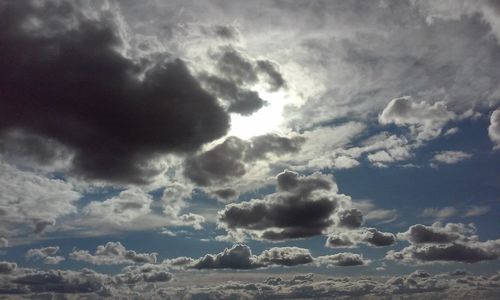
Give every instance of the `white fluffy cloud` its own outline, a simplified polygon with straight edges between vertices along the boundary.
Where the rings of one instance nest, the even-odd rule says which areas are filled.
[[[99,245],[93,255],[88,250],[75,250],[69,254],[69,258],[74,260],[87,262],[92,264],[101,265],[127,264],[142,263],[156,263],[157,253],[138,253],[132,250],[128,250],[119,242],[109,242],[104,245]]]
[[[490,124],[488,128],[488,133],[490,138],[494,145],[494,148],[497,149],[500,147],[500,109],[496,109],[498,110],[493,111],[490,118]]]
[[[442,151],[435,154],[432,160],[436,163],[439,164],[455,164],[462,161],[472,158],[472,154],[461,151]]]

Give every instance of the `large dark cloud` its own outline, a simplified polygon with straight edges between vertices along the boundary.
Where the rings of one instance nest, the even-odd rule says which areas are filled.
[[[206,151],[190,157],[185,161],[184,168],[184,175],[199,185],[206,186],[218,183],[222,183],[243,176],[246,172],[246,164],[260,159],[264,159],[269,154],[280,155],[278,154],[293,153],[299,151],[301,146],[305,140],[301,137],[283,137],[276,134],[267,134],[255,137],[248,141],[232,136],[227,138],[221,143]]]
[[[326,229],[335,224],[336,215],[338,211],[339,203],[348,204],[349,198],[338,194],[336,185],[329,176],[316,173],[309,176],[300,176],[295,172],[285,171],[277,176],[277,192],[269,195],[262,199],[255,199],[245,202],[227,205],[224,210],[219,212],[219,224],[230,231],[244,230],[254,237],[272,240],[280,240],[294,238],[302,238],[322,234]]]
[[[198,82],[190,73],[185,63],[180,59],[154,62],[124,55],[120,50],[125,42],[118,33],[118,26],[110,12],[94,12],[98,17],[86,17],[82,8],[71,2],[61,1],[50,1],[35,5],[25,1],[3,1],[0,7],[0,88],[2,92],[0,118],[0,131],[2,135],[13,129],[20,129],[39,136],[54,139],[74,151],[73,171],[88,177],[115,181],[142,183],[160,171],[147,163],[158,154],[196,150],[201,145],[224,135],[228,128],[228,117],[215,98],[203,90]]]

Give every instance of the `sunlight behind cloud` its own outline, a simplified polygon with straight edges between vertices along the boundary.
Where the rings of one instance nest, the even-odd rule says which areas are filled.
[[[286,96],[282,91],[274,92],[259,91],[260,97],[268,102],[268,104],[255,113],[249,116],[244,116],[236,114],[231,114],[231,127],[228,135],[238,137],[244,139],[248,139],[252,137],[265,134],[271,132],[279,133],[282,132],[281,125],[283,121],[282,111],[286,101]]]

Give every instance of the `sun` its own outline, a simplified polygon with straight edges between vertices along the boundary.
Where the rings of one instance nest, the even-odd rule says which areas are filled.
[[[283,132],[280,128],[283,123],[283,109],[286,99],[285,94],[281,91],[273,92],[259,91],[259,96],[269,103],[260,109],[260,110],[249,116],[244,116],[237,114],[231,114],[231,126],[228,135],[238,137],[242,139],[246,139],[272,132],[275,133],[279,133]]]

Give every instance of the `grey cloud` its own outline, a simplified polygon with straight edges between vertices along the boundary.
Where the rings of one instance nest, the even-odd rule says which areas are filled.
[[[426,226],[419,224],[411,226],[408,231],[398,234],[398,238],[407,240],[412,244],[399,251],[392,250],[387,253],[386,259],[407,263],[446,262],[457,262],[474,263],[482,261],[493,260],[500,258],[500,240],[490,240],[481,242],[475,234],[475,228],[469,224],[469,226],[458,223],[449,223],[443,226],[441,223],[437,222],[430,226]]]
[[[382,232],[374,228],[360,228],[362,229],[343,232],[339,232],[330,234],[327,239],[325,246],[333,248],[348,248],[356,246],[360,243],[377,247],[383,247],[393,245],[396,241],[396,237],[393,233]]]
[[[61,262],[65,260],[65,258],[61,256],[55,256],[55,254],[59,251],[59,247],[57,246],[49,246],[49,247],[30,249],[26,252],[26,258],[29,259],[38,260],[42,259],[44,264],[53,265],[59,264]]]
[[[3,248],[8,247],[9,243],[8,239],[4,238],[5,237],[0,237],[0,248]]]
[[[11,273],[17,269],[17,264],[12,262],[2,261],[0,261],[0,274],[7,274]]]
[[[286,83],[282,75],[279,71],[278,66],[277,64],[271,61],[267,60],[258,60],[257,63],[257,70],[265,74],[269,77],[269,87],[271,91],[275,91],[286,86]]]
[[[208,254],[205,256],[195,261],[192,265],[193,268],[200,269],[216,269],[220,268],[237,269],[250,269],[257,268],[265,266],[259,262],[256,256],[252,255],[250,248],[246,245],[236,244],[231,248],[227,248],[222,252],[216,255],[212,255]]]
[[[461,151],[443,151],[439,152],[434,155],[433,160],[437,163],[450,164],[454,164],[471,158],[472,154]]]
[[[500,240],[495,241],[463,243],[439,244],[431,244],[419,246],[411,245],[400,251],[396,251],[392,250],[387,253],[386,259],[410,263],[415,261],[420,262],[455,262],[476,263],[482,261],[495,260],[500,257]]]
[[[200,185],[206,186],[218,181],[226,181],[231,178],[236,177],[241,177],[246,172],[244,163],[241,161],[243,157],[243,152],[246,146],[244,141],[235,137],[229,137],[224,142],[205,152],[187,159],[184,166],[184,175],[196,183]]]
[[[243,176],[246,172],[247,168],[246,164],[257,160],[266,158],[267,155],[271,154],[275,155],[298,152],[305,139],[301,137],[284,137],[274,134],[267,134],[255,137],[248,141],[232,136],[227,138],[221,143],[206,151],[190,157],[186,159],[184,166],[184,175],[198,185],[207,186],[228,181]]]
[[[214,75],[205,75],[200,77],[207,88],[207,89],[216,95],[227,104],[227,111],[244,115],[250,115],[258,110],[268,103],[265,100],[261,99],[258,93],[254,91],[238,87],[236,83],[228,79],[221,78]]]
[[[265,250],[260,255],[253,255],[249,246],[242,244],[234,244],[231,248],[227,248],[223,251],[217,254],[208,254],[197,259],[182,257],[166,260],[162,263],[169,268],[177,269],[181,268],[192,269],[250,269],[265,268],[273,266],[285,266],[289,267],[310,264],[315,260],[309,250],[296,247],[275,247]]]
[[[211,192],[211,195],[213,195],[222,201],[226,201],[224,202],[230,201],[236,199],[239,195],[239,193],[235,190],[231,188],[224,188],[216,190],[215,190]]]
[[[150,283],[157,282],[167,282],[173,279],[174,275],[166,270],[165,266],[146,263],[140,266],[134,265],[125,267],[122,272],[114,276],[115,281],[121,284],[136,284],[142,282],[146,282]]]
[[[476,239],[478,237],[471,235],[475,233],[475,228],[473,227],[458,223],[448,223],[444,226],[440,222],[436,222],[429,226],[418,224],[410,226],[406,232],[398,233],[397,238],[407,240],[414,244],[424,244],[428,243],[430,244],[434,243],[441,244],[449,243],[457,241],[467,241],[472,239]]]
[[[126,264],[155,263],[157,255],[156,253],[138,253],[132,250],[128,250],[119,242],[109,242],[104,245],[99,245],[93,255],[88,250],[75,250],[69,254],[69,258],[74,260],[87,262],[92,264],[103,265]]]
[[[59,246],[51,246],[47,247],[34,249],[29,249],[26,253],[26,258],[31,259],[37,259],[44,258],[48,256],[52,256],[56,254],[59,250]]]
[[[457,116],[452,112],[448,111],[445,102],[437,102],[431,105],[425,102],[414,102],[411,97],[402,97],[391,100],[379,116],[379,122],[383,124],[389,124],[393,123],[399,125],[416,126],[411,130],[414,130],[416,135],[416,139],[424,141],[432,139],[440,135],[443,127],[448,121],[452,120]]]
[[[434,218],[442,220],[452,217],[458,214],[459,210],[456,208],[452,206],[447,206],[449,207],[435,208],[425,208],[422,213],[421,216]]]
[[[252,61],[242,53],[234,49],[229,47],[224,47],[221,52],[216,55],[218,69],[221,74],[240,85],[250,85],[255,83],[258,79],[257,74],[255,71]]]
[[[14,236],[25,235],[34,233],[41,234],[49,229],[47,227],[55,225],[56,219],[76,212],[76,208],[75,203],[81,196],[79,192],[75,191],[73,185],[69,183],[58,179],[48,178],[36,173],[25,170],[21,170],[4,162],[0,162],[0,193],[2,196],[0,199],[0,236],[7,238]]]
[[[338,266],[342,267],[353,266],[365,265],[371,262],[364,259],[362,255],[353,253],[345,252],[334,254],[332,255],[320,256],[315,259],[317,263],[331,267],[332,266]]]
[[[245,202],[226,205],[225,209],[219,212],[219,223],[230,231],[241,229],[260,238],[275,240],[291,238],[300,238],[322,234],[326,229],[334,224],[333,217],[337,210],[339,200],[349,201],[351,199],[336,194],[337,188],[330,176],[317,173],[307,176],[300,176],[295,172],[286,171],[277,175],[277,192],[269,195],[262,199],[255,199]]]
[[[313,258],[309,250],[296,247],[276,247],[263,251],[258,257],[258,259],[261,263],[288,266],[292,266],[306,264],[313,262]]]
[[[34,225],[34,233],[39,234],[40,234],[46,230],[49,226],[54,226],[56,222],[52,219],[47,219],[49,220],[35,220],[33,221]]]
[[[355,208],[351,208],[353,209],[344,210],[340,210],[337,215],[338,217],[338,222],[336,225],[340,227],[344,227],[352,229],[361,227],[364,223],[363,216],[360,210],[359,210]]]
[[[50,265],[54,265],[58,264],[63,261],[65,260],[65,258],[61,256],[48,256],[43,259],[44,264]]]
[[[130,183],[144,183],[162,171],[150,164],[151,160],[164,153],[176,153],[196,150],[203,144],[223,136],[229,127],[229,116],[218,104],[215,98],[202,89],[183,61],[179,59],[158,64],[149,61],[147,70],[133,58],[123,55],[118,49],[126,43],[118,33],[119,25],[116,21],[117,16],[109,11],[97,11],[93,8],[64,1],[43,3],[37,6],[27,2],[7,2],[2,4],[0,19],[4,20],[0,35],[4,45],[0,53],[0,66],[3,71],[0,77],[0,85],[5,94],[2,98],[1,131],[17,128],[39,136],[53,139],[69,148],[74,154],[72,171],[89,178]],[[30,17],[39,20],[39,26],[23,27]],[[78,13],[86,10],[94,10],[92,14]]]

